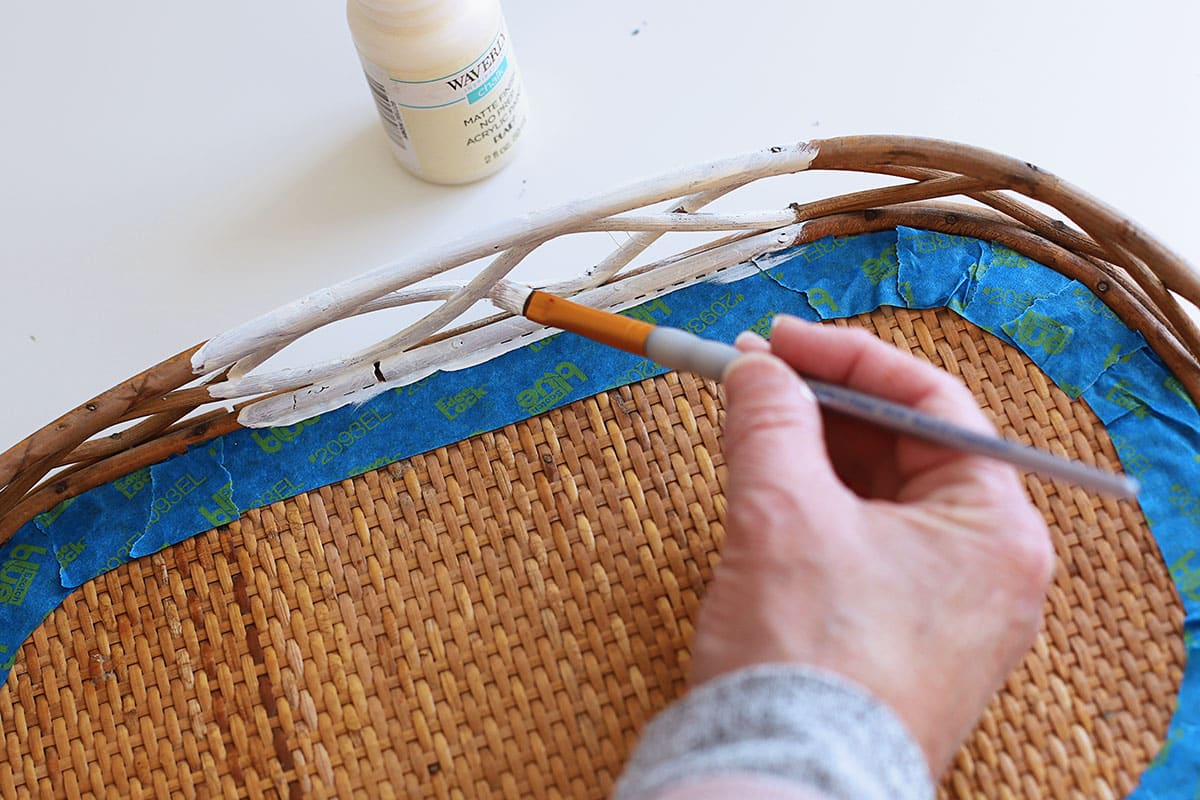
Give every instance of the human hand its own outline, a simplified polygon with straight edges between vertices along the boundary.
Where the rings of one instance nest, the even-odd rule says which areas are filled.
[[[990,699],[1033,642],[1041,623],[1043,599],[1054,568],[1054,553],[1046,526],[1011,467],[993,460],[952,451],[831,415],[824,423],[814,398],[796,373],[875,394],[980,431],[994,431],[966,388],[949,374],[896,350],[865,332],[778,318],[770,343],[744,334],[737,344],[747,352],[725,374],[726,537],[721,558],[701,608],[692,653],[691,678],[694,684],[757,663],[792,662],[836,672],[864,687],[897,712],[919,744],[935,777],[944,771]]]

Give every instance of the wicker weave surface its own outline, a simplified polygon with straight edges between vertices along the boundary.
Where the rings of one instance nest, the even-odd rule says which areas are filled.
[[[722,535],[720,412],[715,388],[686,375],[670,375],[583,400],[548,414],[246,514],[240,521],[104,575],[69,598],[24,646],[0,697],[6,757],[0,764],[0,796],[159,796],[601,797],[606,795],[643,721],[682,691],[692,622]],[[943,796],[1119,797],[1130,791],[1162,743],[1182,673],[1181,606],[1146,524],[1135,508],[1032,479],[1029,490],[1054,530],[1061,566],[1047,602],[1045,632],[990,709],[943,784]],[[1042,446],[1058,442],[1067,453],[1117,465],[1111,442],[1086,405],[1071,402],[1019,353],[948,312],[884,309],[853,321],[961,376],[1004,429]]]

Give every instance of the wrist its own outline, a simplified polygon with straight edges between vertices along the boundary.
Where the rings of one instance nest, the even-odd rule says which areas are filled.
[[[765,664],[729,673],[697,687],[649,723],[616,789],[616,800],[642,800],[680,782],[733,773],[751,773],[833,798],[904,800],[933,797],[933,785],[923,753],[898,717],[866,690],[837,675],[809,667],[789,664]]]

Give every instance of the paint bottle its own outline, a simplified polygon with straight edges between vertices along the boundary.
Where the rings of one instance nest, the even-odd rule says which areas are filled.
[[[348,0],[347,13],[350,29],[394,155],[407,170],[428,181],[448,184],[467,183],[494,173],[512,159],[526,123],[526,103],[499,0]]]

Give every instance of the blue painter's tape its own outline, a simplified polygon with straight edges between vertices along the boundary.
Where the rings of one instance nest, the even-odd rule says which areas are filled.
[[[35,522],[31,521],[20,528],[0,550],[0,676],[6,676],[14,665],[21,644],[43,620],[61,604],[71,592],[59,579],[53,545],[48,536]]]
[[[1191,797],[1200,792],[1200,493],[1200,415],[1180,385],[1137,333],[1129,330],[1083,285],[998,244],[901,227],[898,231],[823,240],[756,259],[757,272],[735,281],[691,286],[623,313],[727,342],[747,328],[765,335],[775,314],[788,313],[812,320],[848,317],[889,305],[923,308],[946,307],[1021,350],[1069,394],[1087,402],[1107,428],[1125,470],[1143,481],[1141,504],[1184,605],[1187,667],[1164,747],[1132,796],[1140,800]],[[236,432],[84,494],[26,524],[0,551],[0,678],[8,674],[21,643],[75,587],[128,560],[234,521],[240,513],[523,419],[600,392],[662,373],[659,365],[569,334],[559,334],[467,370],[437,373],[413,385],[389,392],[359,407],[347,408],[292,426]]]
[[[232,486],[232,478],[224,466],[224,439],[217,439],[151,468],[151,493],[150,514],[138,537],[130,546],[129,555],[135,558],[151,554],[190,537],[187,531],[208,529],[217,526],[212,523],[214,512],[209,511],[223,495],[224,487]]]
[[[1083,285],[1073,281],[1055,293],[1038,299],[1018,317],[1003,326],[1004,332],[1016,340],[1023,350],[1072,397],[1078,397],[1113,365],[1129,359],[1146,346],[1142,335],[1129,329]]]
[[[895,231],[884,232],[851,237],[830,237],[765,256],[755,261],[760,269],[780,286],[803,295],[812,311],[811,319],[833,319],[856,313],[853,309],[873,309],[882,305],[901,306],[905,304],[897,289],[897,277],[899,269]]]
[[[150,510],[152,498],[151,469],[147,467],[104,486],[98,487],[60,506],[48,514],[41,515],[34,520],[50,541],[60,566],[60,581],[65,588],[74,588],[129,561],[131,546],[141,535],[151,516]]]
[[[962,306],[955,309],[967,319],[1007,343],[1023,347],[1007,332],[1013,323],[1032,306],[1048,298],[1056,297],[1075,282],[997,243],[989,243],[987,250],[972,275],[973,286]]]
[[[971,301],[975,278],[983,262],[989,257],[989,245],[985,242],[964,237],[902,227],[897,229],[898,290],[909,308],[937,308],[946,307],[959,310]]]

